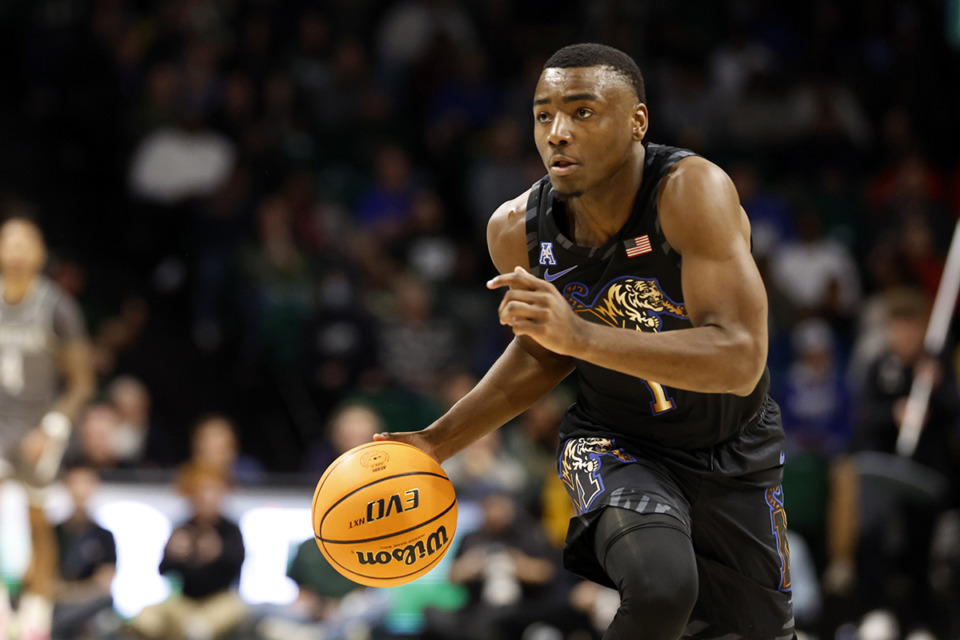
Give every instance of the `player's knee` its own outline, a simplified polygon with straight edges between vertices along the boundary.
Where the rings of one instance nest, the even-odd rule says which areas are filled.
[[[621,605],[619,613],[633,621],[639,628],[650,629],[650,638],[677,638],[684,628],[698,597],[698,585],[696,573],[679,566],[679,571],[666,571],[653,575],[639,571],[635,578],[623,577],[620,582]],[[654,634],[659,628],[660,634]]]
[[[605,636],[605,640],[617,640],[635,637],[636,629],[644,629],[644,637],[658,640],[675,639],[681,636],[698,596],[698,579],[695,555],[688,536],[682,531],[672,526],[670,521],[654,518],[621,509],[608,509],[600,518],[596,531],[596,551],[608,575],[617,587],[621,597],[621,604],[613,624]]]

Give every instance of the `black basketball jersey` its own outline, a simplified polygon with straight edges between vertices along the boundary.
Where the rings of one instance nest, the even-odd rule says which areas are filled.
[[[548,176],[533,185],[528,198],[526,225],[529,258],[532,273],[554,284],[578,316],[593,322],[631,330],[659,332],[692,327],[685,308],[681,280],[682,257],[670,247],[661,230],[657,207],[657,194],[662,180],[677,161],[694,154],[689,150],[648,143],[640,190],[630,217],[621,230],[602,247],[580,247],[563,234],[564,203],[556,197]],[[758,417],[770,384],[767,371],[749,396],[703,393],[669,387],[577,360],[578,388],[577,400],[567,413],[561,427],[561,437],[612,437],[644,448],[651,447],[688,450],[710,447],[735,435]]]

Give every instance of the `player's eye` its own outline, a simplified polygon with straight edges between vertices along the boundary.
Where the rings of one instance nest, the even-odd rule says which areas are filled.
[[[550,114],[546,112],[537,112],[535,116],[536,121],[540,123],[546,123],[550,121]]]
[[[593,113],[591,110],[585,107],[580,107],[582,108],[577,109],[576,114],[578,118],[584,119],[590,117]]]

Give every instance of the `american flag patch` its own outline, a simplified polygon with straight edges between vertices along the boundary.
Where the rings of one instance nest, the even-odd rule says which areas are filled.
[[[653,251],[648,234],[624,241],[626,252],[627,257],[634,257]]]

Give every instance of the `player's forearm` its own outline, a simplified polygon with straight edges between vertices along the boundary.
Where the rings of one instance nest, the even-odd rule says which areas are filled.
[[[94,394],[96,385],[96,379],[89,345],[82,343],[75,343],[64,348],[62,366],[65,379],[65,390],[55,404],[53,410],[60,412],[72,422],[78,418],[84,407]]]
[[[552,354],[533,356],[514,340],[478,384],[443,416],[422,433],[433,445],[435,455],[442,461],[457,453],[488,433],[498,428],[521,413],[549,392],[572,371],[573,367],[571,360]]]
[[[93,382],[91,381],[84,381],[68,388],[64,394],[60,397],[54,406],[53,410],[60,412],[69,418],[71,422],[75,422],[79,416],[84,407],[93,396],[95,389]]]
[[[753,337],[746,331],[727,330],[716,326],[705,326],[659,333],[626,330],[582,321],[576,340],[575,351],[579,359],[623,373],[671,387],[706,393],[732,393],[745,396],[752,391],[762,375],[766,360],[766,345]]]

